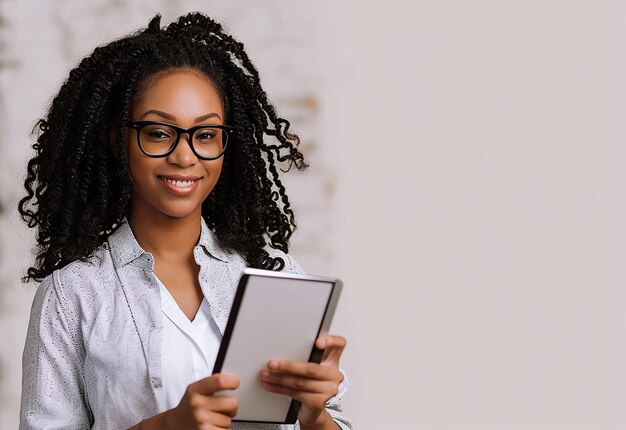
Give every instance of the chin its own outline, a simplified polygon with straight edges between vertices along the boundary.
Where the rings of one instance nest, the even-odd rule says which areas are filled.
[[[160,212],[165,215],[172,218],[185,218],[189,216],[193,216],[195,214],[199,211],[201,214],[201,207],[199,210],[198,206],[188,207],[186,205],[182,206],[174,207],[170,206],[158,208]]]

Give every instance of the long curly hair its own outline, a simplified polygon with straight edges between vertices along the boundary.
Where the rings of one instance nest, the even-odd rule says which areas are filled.
[[[162,29],[158,13],[149,23],[147,28],[97,48],[70,72],[44,118],[38,121],[33,132],[38,136],[34,144],[35,156],[29,160],[24,184],[27,194],[18,204],[20,215],[30,228],[38,228],[35,264],[28,269],[23,281],[40,281],[54,271],[76,260],[87,260],[129,214],[133,186],[129,179],[123,130],[134,101],[148,88],[152,78],[175,69],[188,68],[201,72],[216,85],[224,105],[226,123],[236,127],[230,146],[224,156],[222,173],[216,187],[202,204],[202,215],[222,246],[241,255],[251,267],[281,270],[285,263],[282,258],[272,258],[264,248],[268,245],[288,253],[289,239],[296,227],[295,218],[277,168],[283,164],[288,171],[294,164],[300,171],[308,167],[298,149],[299,137],[289,132],[290,122],[278,116],[261,85],[258,73],[245,52],[243,45],[224,32],[220,24],[200,13],[189,13]]]

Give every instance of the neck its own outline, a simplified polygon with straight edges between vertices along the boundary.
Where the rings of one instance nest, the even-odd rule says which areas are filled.
[[[153,211],[149,214],[142,215],[142,211],[138,208],[133,207],[129,219],[130,226],[137,241],[144,250],[150,253],[158,260],[179,261],[187,261],[193,257],[193,249],[199,241],[201,230],[201,209],[183,218],[177,218]]]

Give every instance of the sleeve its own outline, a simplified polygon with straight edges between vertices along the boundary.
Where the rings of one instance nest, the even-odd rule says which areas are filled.
[[[337,395],[329,400],[326,405],[326,409],[337,425],[340,430],[352,430],[352,425],[349,419],[342,415],[341,399],[348,390],[349,386],[347,375],[344,370],[340,368],[340,370],[344,377],[343,381],[339,384]],[[304,274],[304,271],[294,258],[289,255],[286,255],[286,262],[284,271],[297,274]],[[297,422],[294,429],[299,430],[300,426]]]
[[[287,254],[285,254],[285,267],[283,271],[296,274],[303,274],[305,273],[301,266],[299,264],[294,258]]]
[[[64,308],[67,304],[55,284],[55,274],[58,278],[58,271],[44,279],[37,289],[32,306],[26,340],[22,360],[22,389],[20,415],[20,430],[39,429],[90,429],[90,415],[85,398],[83,369],[84,349],[79,332],[79,321],[75,318],[68,320]]]

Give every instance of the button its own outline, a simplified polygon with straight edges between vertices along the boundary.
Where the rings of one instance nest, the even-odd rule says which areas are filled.
[[[161,388],[162,386],[160,378],[153,377],[152,379],[151,377],[151,382],[154,388]]]

